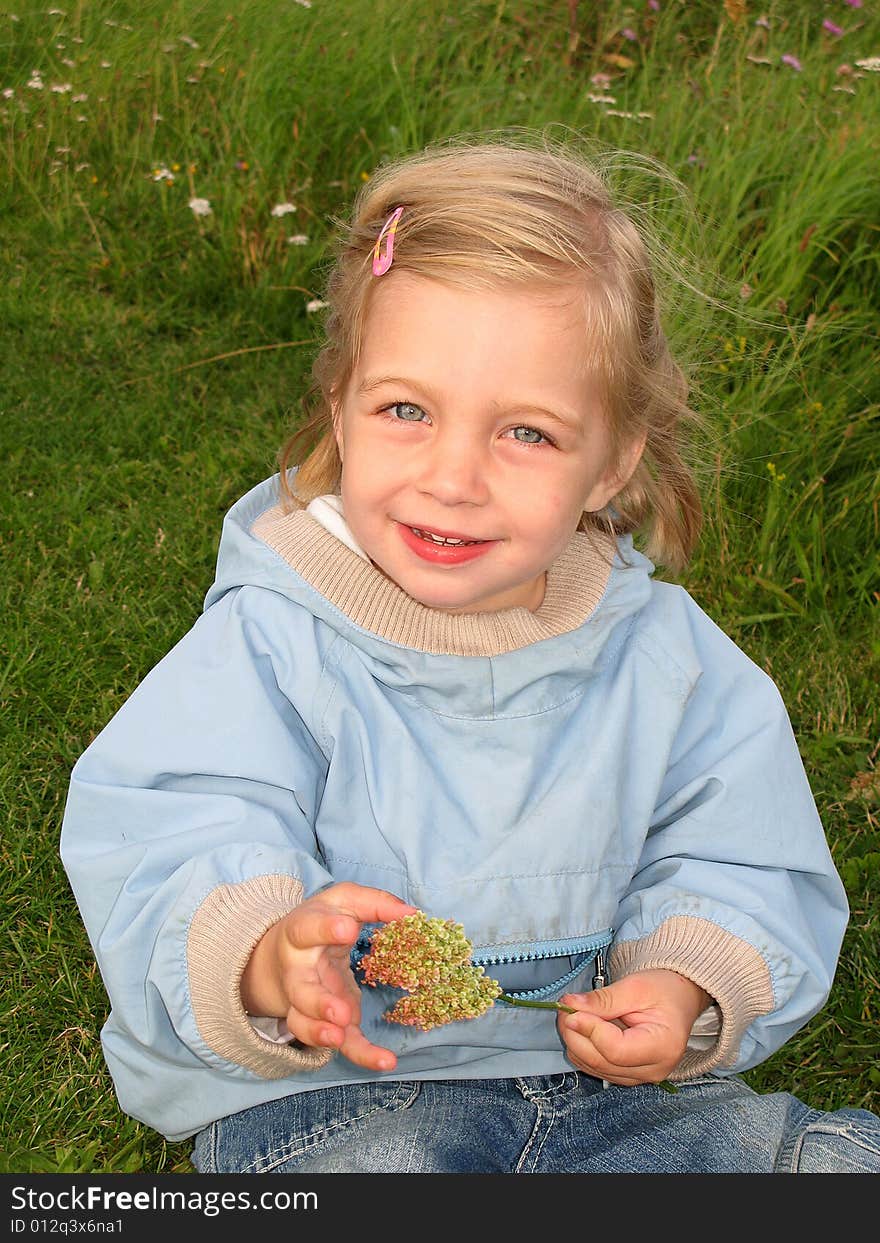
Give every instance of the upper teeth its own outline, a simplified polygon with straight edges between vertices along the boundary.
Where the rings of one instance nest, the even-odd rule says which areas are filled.
[[[422,538],[427,539],[437,544],[455,546],[470,544],[474,544],[481,541],[473,540],[466,540],[449,537],[442,537],[426,531],[413,527],[412,529],[416,535]]]

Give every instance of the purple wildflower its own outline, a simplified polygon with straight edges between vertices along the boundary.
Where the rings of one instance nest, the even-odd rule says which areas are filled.
[[[788,54],[784,54],[781,58],[782,63],[786,64],[798,72],[802,72],[802,66],[799,60],[794,55]]]
[[[844,33],[844,29],[829,19],[825,19],[822,23],[822,28],[834,36],[842,36]]]
[[[638,42],[638,36],[636,32],[630,28],[623,28],[620,32],[623,37],[629,41],[634,42]]]
[[[857,8],[861,8],[863,0],[844,0],[850,7]]]

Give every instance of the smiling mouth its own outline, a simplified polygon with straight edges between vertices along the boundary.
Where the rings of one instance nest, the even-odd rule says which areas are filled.
[[[450,536],[442,536],[424,529],[411,526],[408,528],[418,537],[440,546],[449,547],[457,547],[470,546],[485,543],[489,541]]]

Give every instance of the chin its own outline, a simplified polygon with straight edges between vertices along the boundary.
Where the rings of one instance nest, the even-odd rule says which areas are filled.
[[[409,593],[414,600],[427,608],[442,611],[467,612],[475,611],[478,607],[475,603],[468,600],[451,599],[445,595],[430,593]]]

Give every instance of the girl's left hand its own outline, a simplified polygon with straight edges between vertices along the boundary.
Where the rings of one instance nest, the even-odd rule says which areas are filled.
[[[694,1021],[712,1001],[710,995],[690,980],[673,971],[660,969],[635,972],[603,988],[584,994],[568,994],[560,1000],[577,1012],[560,1014],[558,1026],[572,1064],[579,1070],[612,1083],[624,1086],[663,1082],[681,1061]]]

